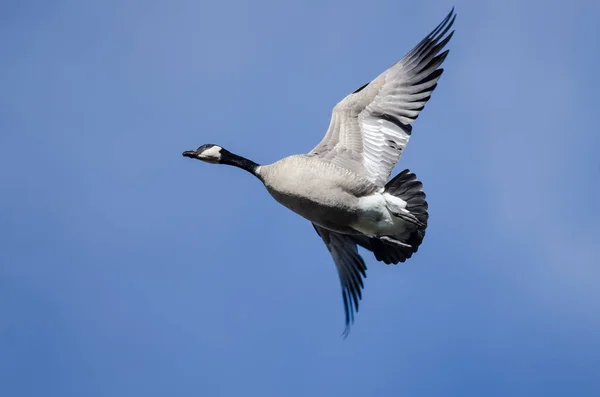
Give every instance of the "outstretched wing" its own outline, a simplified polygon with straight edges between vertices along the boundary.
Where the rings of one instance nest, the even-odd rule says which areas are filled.
[[[316,231],[320,235],[332,256],[338,271],[342,289],[346,327],[344,333],[344,337],[348,334],[351,326],[354,321],[354,313],[358,311],[363,285],[363,278],[366,278],[366,266],[363,258],[359,255],[356,244],[349,235],[340,234],[313,224]]]
[[[440,67],[449,51],[440,52],[450,40],[454,32],[448,33],[456,17],[453,8],[443,21],[428,35],[399,61],[384,72],[371,82],[349,95],[334,107],[329,128],[324,138],[309,154],[316,155],[355,172],[380,187],[384,186],[408,142],[412,130],[411,123],[416,119],[430,97],[443,71]]]

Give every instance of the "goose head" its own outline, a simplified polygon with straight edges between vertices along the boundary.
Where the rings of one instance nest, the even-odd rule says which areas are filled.
[[[182,152],[183,156],[213,164],[222,164],[231,165],[245,170],[257,176],[258,174],[259,165],[256,163],[248,159],[230,152],[218,145],[212,144],[205,144],[194,150]]]
[[[191,158],[196,159],[209,163],[217,164],[221,163],[224,158],[231,153],[224,149],[220,146],[213,144],[204,144],[195,150],[189,151],[184,151],[182,154],[183,156]]]

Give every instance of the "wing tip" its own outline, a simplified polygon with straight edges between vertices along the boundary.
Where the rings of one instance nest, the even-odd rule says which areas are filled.
[[[349,334],[350,334],[351,326],[347,324],[344,330],[341,335],[342,339],[346,340]]]

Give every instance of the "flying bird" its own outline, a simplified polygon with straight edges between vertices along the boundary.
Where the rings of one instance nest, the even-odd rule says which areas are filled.
[[[406,169],[388,181],[411,136],[413,123],[431,96],[443,72],[441,66],[448,54],[448,50],[442,51],[455,32],[450,30],[456,18],[454,7],[440,24],[400,60],[374,79],[347,96],[333,108],[329,127],[322,141],[308,153],[286,157],[270,165],[260,165],[214,144],[205,144],[194,150],[183,152],[183,156],[210,163],[232,165],[247,171],[258,178],[276,201],[311,222],[331,254],[340,278],[345,314],[345,336],[349,331],[362,298],[363,280],[366,276],[366,264],[358,252],[357,245],[372,252],[377,260],[389,264],[404,262],[417,251],[424,238],[428,220],[428,207],[421,183],[413,173]]]

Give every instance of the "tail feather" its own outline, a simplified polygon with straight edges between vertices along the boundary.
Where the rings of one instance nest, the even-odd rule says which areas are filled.
[[[424,238],[428,220],[428,206],[422,183],[417,178],[415,174],[406,169],[397,175],[385,185],[385,192],[401,199],[407,203],[405,209],[411,213],[406,215],[416,220],[416,222],[409,222],[413,227],[407,229],[406,233],[399,242],[396,237],[379,239],[375,237],[371,238],[364,236],[352,236],[353,240],[362,247],[372,251],[378,261],[382,261],[387,264],[402,262],[411,257],[418,249]]]
[[[428,205],[426,199],[426,195],[423,190],[423,183],[417,179],[416,175],[409,170],[405,169],[386,184],[384,191],[402,199],[407,203],[406,208],[421,224],[413,230],[404,242],[411,245],[413,249],[413,253],[417,251],[424,238],[428,220]]]
[[[426,201],[426,195],[423,191],[423,186],[422,182],[418,180],[415,174],[406,169],[397,175],[385,185],[385,192],[400,198],[408,203],[406,209],[412,214],[426,227],[428,219],[428,205]]]

